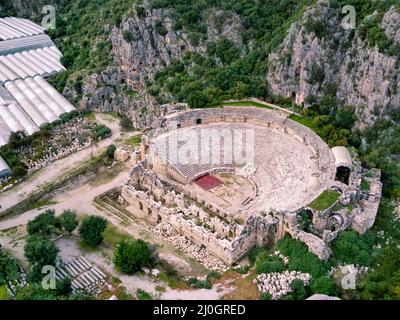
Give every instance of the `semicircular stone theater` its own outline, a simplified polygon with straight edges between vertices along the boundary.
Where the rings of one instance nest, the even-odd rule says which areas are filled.
[[[360,189],[362,169],[359,163],[353,160],[349,151],[343,147],[329,148],[321,138],[308,128],[290,119],[287,114],[271,110],[252,107],[226,107],[210,109],[191,110],[169,115],[155,122],[144,137],[128,182],[123,186],[121,196],[128,205],[128,211],[153,225],[167,223],[179,233],[199,246],[204,247],[213,255],[228,265],[235,263],[255,246],[273,245],[286,234],[303,242],[321,259],[327,259],[331,253],[329,244],[342,229],[351,228],[362,233],[373,225],[378,208],[382,186],[379,180],[380,171],[373,171],[371,198],[365,198]],[[338,199],[329,207],[317,211],[308,205],[328,190],[338,194]],[[303,229],[299,220],[299,211],[307,212],[312,220],[313,232]],[[355,201],[362,204],[349,213],[335,209]]]

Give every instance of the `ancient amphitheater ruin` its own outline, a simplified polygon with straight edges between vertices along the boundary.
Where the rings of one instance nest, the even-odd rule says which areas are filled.
[[[364,170],[345,147],[329,148],[319,136],[309,129],[290,119],[289,114],[267,109],[251,107],[226,107],[212,109],[192,110],[168,115],[156,122],[143,138],[140,149],[133,156],[135,164],[128,181],[122,188],[120,202],[125,204],[128,212],[154,226],[165,227],[218,258],[226,265],[231,265],[238,261],[254,246],[272,245],[287,234],[303,242],[321,259],[327,259],[331,253],[329,244],[342,229],[351,228],[362,234],[373,225],[379,204],[382,187],[379,170]],[[317,210],[309,205],[328,190],[337,194],[337,200],[327,208]],[[306,230],[302,225],[299,212],[308,213],[313,225]],[[368,179],[370,190],[361,190],[361,179]]]

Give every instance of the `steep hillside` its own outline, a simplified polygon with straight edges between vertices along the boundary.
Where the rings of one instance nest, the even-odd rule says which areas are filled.
[[[295,22],[290,28],[282,44],[269,57],[269,67],[267,81],[273,94],[288,98],[292,98],[299,104],[309,105],[320,102],[327,95],[335,96],[341,104],[356,106],[359,120],[365,124],[371,124],[388,110],[400,105],[400,79],[398,75],[400,68],[400,11],[394,5],[386,11],[387,6],[376,7],[372,14],[362,19],[360,14],[357,30],[345,30],[340,26],[342,19],[340,8],[331,5],[326,1],[319,1],[318,5],[307,10],[299,21]]]

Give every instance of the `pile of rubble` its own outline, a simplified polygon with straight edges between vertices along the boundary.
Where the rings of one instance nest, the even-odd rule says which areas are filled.
[[[228,270],[228,266],[220,260],[208,253],[207,249],[196,245],[185,237],[178,234],[173,226],[167,223],[161,223],[151,228],[152,232],[157,235],[161,236],[169,242],[175,247],[181,250],[191,257],[198,261],[204,266],[209,269],[215,271],[219,271],[223,272]]]
[[[35,150],[32,146],[21,148],[19,151],[19,156],[28,168],[29,173],[31,173],[47,166],[57,160],[89,147],[92,142],[92,129],[98,124],[94,123],[88,123],[82,118],[78,117],[51,130],[50,138],[46,141],[43,141],[41,146],[37,149],[43,149],[43,155],[38,159]]]
[[[311,279],[311,275],[307,273],[302,273],[298,271],[287,271],[287,270],[281,273],[276,273],[260,274],[257,278],[252,281],[256,284],[259,290],[263,293],[267,293],[271,295],[273,300],[277,300],[286,295],[292,292],[291,285],[292,281],[297,280],[302,280],[305,286],[309,285]]]

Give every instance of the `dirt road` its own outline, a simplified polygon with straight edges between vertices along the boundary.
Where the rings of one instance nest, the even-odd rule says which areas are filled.
[[[36,172],[19,185],[5,192],[0,194],[0,203],[1,207],[0,212],[4,211],[25,199],[30,194],[39,188],[45,183],[52,181],[80,163],[82,163],[90,159],[91,155],[96,155],[100,153],[100,151],[123,136],[127,136],[138,134],[136,133],[122,133],[118,120],[110,115],[98,113],[95,118],[97,122],[108,126],[112,131],[111,137],[101,141],[95,146],[82,150],[64,158],[58,160],[46,167]]]

